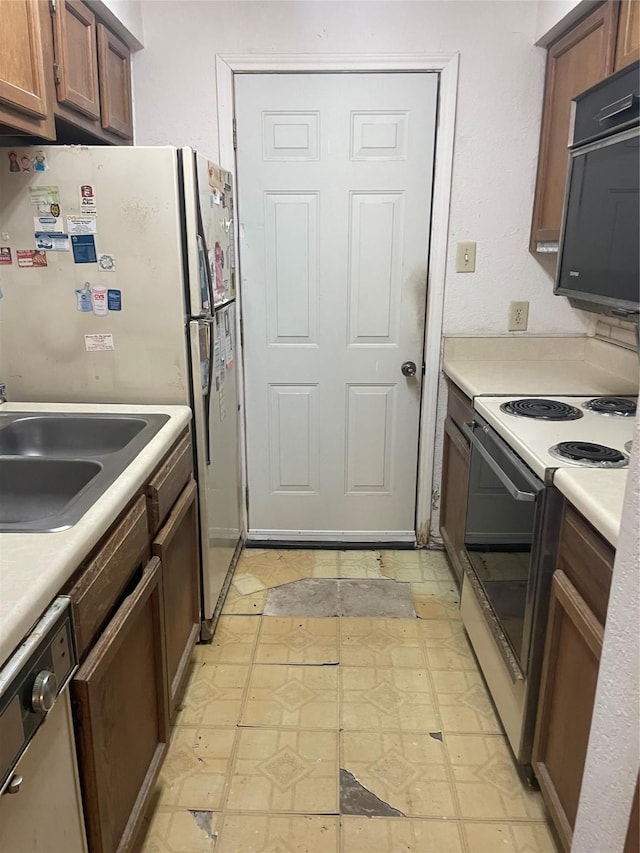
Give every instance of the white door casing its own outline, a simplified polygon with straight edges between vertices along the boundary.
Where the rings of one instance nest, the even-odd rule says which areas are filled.
[[[236,75],[236,98],[241,265],[245,337],[248,469],[250,492],[249,536],[253,538],[322,539],[365,541],[412,540],[414,535],[420,389],[438,75],[424,74],[356,74]],[[406,359],[417,363],[418,376],[406,379],[399,370]]]

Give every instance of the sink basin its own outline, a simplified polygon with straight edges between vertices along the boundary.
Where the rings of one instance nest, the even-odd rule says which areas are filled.
[[[0,524],[20,524],[49,519],[62,513],[73,500],[99,473],[102,467],[98,462],[86,460],[52,460],[37,458],[0,458]]]
[[[101,414],[0,412],[0,532],[50,532],[63,530],[75,525],[122,473],[170,418],[164,414]]]
[[[42,457],[71,458],[100,456],[121,450],[148,425],[143,417],[101,416],[57,415],[22,417],[13,421],[0,430],[0,455],[14,455]]]

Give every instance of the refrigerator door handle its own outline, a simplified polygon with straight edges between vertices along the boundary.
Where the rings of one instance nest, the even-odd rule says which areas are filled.
[[[214,357],[214,344],[215,320],[213,317],[205,321],[209,327],[209,353],[208,351],[209,367],[207,381],[207,390],[204,399],[205,446],[206,456],[206,465],[211,466],[211,438],[210,434],[212,378],[215,370]]]

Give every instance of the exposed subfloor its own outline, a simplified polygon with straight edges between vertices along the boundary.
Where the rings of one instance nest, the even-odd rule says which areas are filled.
[[[190,676],[139,848],[146,853],[496,853],[556,853],[539,794],[522,785],[460,622],[458,593],[444,554],[432,551],[344,551],[244,550],[212,645],[195,648]]]

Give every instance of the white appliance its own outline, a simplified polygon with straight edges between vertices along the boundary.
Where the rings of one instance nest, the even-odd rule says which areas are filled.
[[[62,146],[14,149],[25,169],[12,172],[8,156],[0,157],[0,375],[11,401],[174,403],[192,406],[201,529],[203,622],[211,619],[241,535],[241,498],[239,452],[235,294],[234,205],[231,175],[190,149]]]

